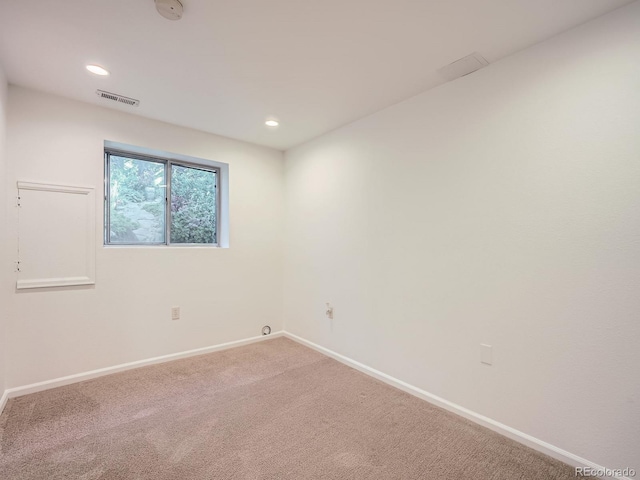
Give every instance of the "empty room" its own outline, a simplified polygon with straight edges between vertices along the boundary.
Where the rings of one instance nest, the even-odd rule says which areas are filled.
[[[134,0],[0,0],[0,480],[302,480],[306,479],[565,480],[576,478],[640,479],[640,1],[618,0],[280,0]]]

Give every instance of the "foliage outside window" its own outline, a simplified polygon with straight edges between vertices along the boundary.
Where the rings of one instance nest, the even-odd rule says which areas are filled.
[[[105,153],[106,168],[105,195],[105,244],[140,244],[144,245],[171,244],[217,244],[218,194],[219,169],[199,165],[109,151]]]

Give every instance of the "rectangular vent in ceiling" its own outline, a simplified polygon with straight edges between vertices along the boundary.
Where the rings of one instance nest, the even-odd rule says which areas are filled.
[[[117,94],[100,90],[96,90],[96,93],[99,97],[117,102],[132,106],[139,106],[140,102],[139,100],[134,99]]]
[[[488,65],[490,63],[477,52],[464,57],[463,57],[440,69],[439,72],[443,77],[449,81],[467,75]]]

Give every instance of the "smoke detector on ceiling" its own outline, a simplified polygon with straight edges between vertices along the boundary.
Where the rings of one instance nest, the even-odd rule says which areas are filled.
[[[155,0],[156,9],[162,16],[170,20],[178,20],[182,18],[183,11],[183,7],[182,3],[178,0]]]

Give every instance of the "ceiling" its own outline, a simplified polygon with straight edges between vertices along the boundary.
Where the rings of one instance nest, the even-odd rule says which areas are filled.
[[[284,150],[444,82],[436,70],[476,50],[492,62],[632,1],[628,0],[225,0],[182,0],[185,12],[181,21],[168,21],[156,12],[153,0],[0,0],[0,61],[11,83],[176,124]],[[142,100],[139,107],[124,106],[99,98],[94,90],[101,89]],[[108,77],[96,77],[84,69],[86,63],[98,63],[112,72]],[[264,120],[272,115],[282,122],[277,129],[265,127]]]

